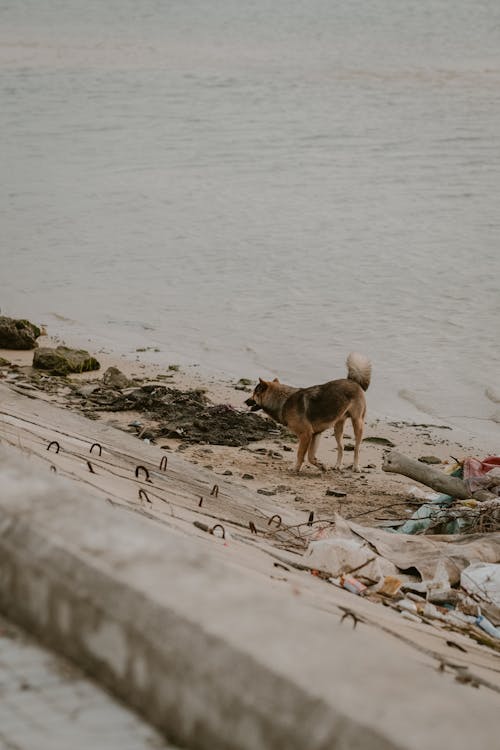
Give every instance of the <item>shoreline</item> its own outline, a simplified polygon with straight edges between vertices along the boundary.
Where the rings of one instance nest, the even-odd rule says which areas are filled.
[[[30,317],[41,322],[53,335],[55,341],[67,341],[75,348],[92,349],[95,353],[117,361],[135,361],[139,352],[141,362],[153,368],[160,368],[171,363],[179,364],[184,372],[200,373],[203,382],[238,380],[242,377],[256,380],[260,376],[270,380],[277,376],[283,382],[302,387],[332,379],[344,377],[345,369],[344,361],[350,349],[357,349],[370,356],[370,351],[365,352],[354,344],[332,357],[332,366],[326,369],[320,360],[312,362],[305,375],[292,366],[295,377],[290,371],[290,363],[265,362],[251,349],[224,353],[220,347],[205,345],[200,340],[193,351],[185,351],[177,336],[172,341],[152,327],[139,321],[120,326],[116,323],[102,327],[96,323],[87,328],[80,320],[70,318],[55,312],[33,315],[28,311]],[[491,379],[484,384],[468,382],[462,383],[452,382],[450,391],[439,361],[430,363],[422,382],[422,372],[414,374],[411,380],[385,369],[383,360],[373,358],[373,381],[370,387],[368,404],[369,416],[374,419],[413,423],[435,423],[449,425],[462,441],[474,440],[479,443],[500,444],[500,393]],[[24,312],[16,307],[16,317],[23,317]],[[434,394],[429,401],[429,387]],[[433,369],[436,364],[438,368],[434,374]]]
[[[370,524],[397,517],[408,518],[415,509],[410,496],[412,481],[403,477],[384,473],[381,468],[382,456],[389,446],[413,458],[431,456],[451,464],[453,457],[475,456],[479,458],[499,452],[494,440],[467,435],[456,428],[423,420],[413,423],[370,416],[370,399],[368,390],[368,414],[361,453],[362,474],[354,474],[350,468],[352,431],[346,424],[344,443],[346,450],[343,472],[332,471],[336,456],[336,446],[332,431],[326,431],[320,442],[318,457],[329,469],[323,473],[306,464],[299,476],[292,473],[296,447],[294,443],[286,444],[281,437],[270,436],[260,441],[234,447],[196,442],[189,443],[170,437],[161,439],[158,444],[169,452],[180,452],[191,463],[209,469],[216,476],[223,476],[265,496],[278,495],[280,500],[291,508],[326,513],[340,512],[350,518],[359,518],[360,522]],[[87,340],[86,348],[100,360],[101,370],[69,376],[69,382],[100,384],[107,368],[116,367],[129,378],[136,378],[136,384],[154,382],[184,391],[203,390],[211,403],[228,405],[239,411],[247,412],[244,402],[251,388],[238,385],[237,381],[208,374],[199,366],[179,367],[173,361],[161,366],[148,361],[152,352],[147,348],[136,352],[134,359],[127,355],[107,352]],[[157,426],[154,419],[148,419],[143,412],[125,411],[102,411],[97,407],[89,407],[88,416],[110,426],[137,435],[139,431],[129,427],[135,421],[140,422],[142,432]],[[68,408],[83,413],[79,402],[75,402],[65,379],[52,378],[54,388],[51,393],[27,394],[40,396],[61,408]],[[33,351],[0,350],[0,355],[19,368],[20,379],[31,380]],[[40,337],[39,345],[53,347],[66,342],[56,335]],[[338,499],[326,493],[333,489],[346,494]],[[14,381],[5,378],[1,381],[23,392]],[[80,346],[82,341],[68,342]],[[370,437],[380,442],[369,443]]]

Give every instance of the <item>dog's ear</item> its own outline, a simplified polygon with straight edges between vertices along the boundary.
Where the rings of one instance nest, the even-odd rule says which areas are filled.
[[[279,379],[276,376],[273,381],[275,383],[280,383]]]
[[[267,386],[267,385],[266,381],[259,377],[259,383],[263,386]]]

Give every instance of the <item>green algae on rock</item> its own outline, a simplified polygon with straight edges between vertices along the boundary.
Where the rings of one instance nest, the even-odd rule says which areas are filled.
[[[38,346],[36,340],[41,334],[41,329],[36,325],[25,319],[15,319],[4,316],[0,316],[0,348],[15,350],[29,350]]]
[[[52,375],[66,375],[72,373],[78,373],[100,369],[100,363],[91,355],[85,350],[75,350],[61,345],[56,348],[41,347],[34,352],[33,367],[49,371]]]

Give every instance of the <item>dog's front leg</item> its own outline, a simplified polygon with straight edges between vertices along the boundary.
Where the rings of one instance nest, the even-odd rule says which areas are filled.
[[[310,442],[312,437],[311,433],[306,432],[299,435],[299,443],[297,453],[297,457],[296,461],[295,470],[297,474],[300,472],[304,459],[306,453],[309,447]]]

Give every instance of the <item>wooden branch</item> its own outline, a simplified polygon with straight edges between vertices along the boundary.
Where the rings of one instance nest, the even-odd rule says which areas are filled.
[[[465,484],[460,478],[450,476],[423,463],[405,456],[395,451],[391,451],[385,458],[382,467],[384,471],[388,472],[401,474],[429,487],[438,492],[446,494],[459,499],[467,499],[476,496],[467,489]]]

